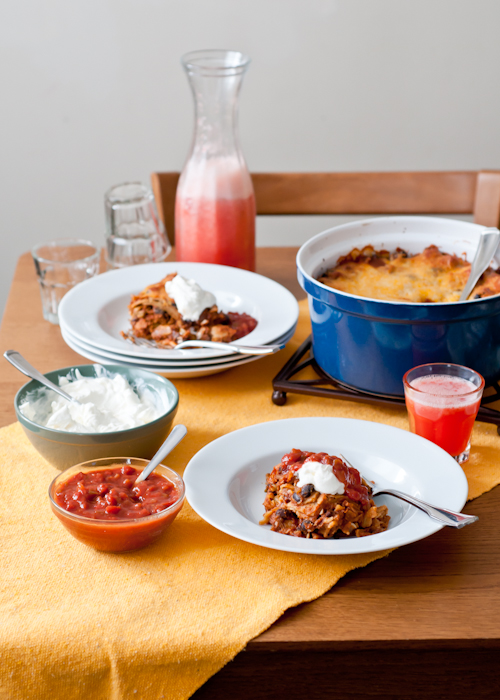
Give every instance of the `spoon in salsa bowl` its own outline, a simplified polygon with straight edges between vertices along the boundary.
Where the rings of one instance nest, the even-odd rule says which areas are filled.
[[[162,461],[181,441],[187,433],[187,429],[184,425],[180,424],[174,427],[159,449],[152,458],[146,468],[139,475],[135,482],[137,484],[147,479],[155,469]]]

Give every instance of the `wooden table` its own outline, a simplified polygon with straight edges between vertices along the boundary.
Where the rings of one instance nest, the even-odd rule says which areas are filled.
[[[480,519],[474,526],[457,532],[448,528],[422,541],[399,549],[388,557],[347,575],[324,597],[289,611],[264,634],[249,643],[245,650],[193,695],[196,700],[236,698],[240,700],[292,700],[299,697],[309,700],[363,697],[388,700],[415,699],[451,700],[497,698],[500,688],[500,487],[466,505],[464,511],[476,513]],[[31,257],[27,254],[20,257],[0,332],[0,350],[17,349],[43,372],[85,361],[65,345],[58,327],[44,321]],[[258,250],[257,271],[281,282],[300,298],[303,294],[295,279],[294,248],[267,248]],[[13,396],[24,381],[22,376],[5,361],[0,363],[0,426],[14,421]]]

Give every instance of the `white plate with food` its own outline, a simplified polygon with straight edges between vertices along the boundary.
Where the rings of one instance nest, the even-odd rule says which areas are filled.
[[[364,522],[365,532],[377,532],[362,536],[346,535],[340,530],[329,530],[338,538],[314,539],[312,533],[323,533],[329,511],[326,505],[318,518],[314,510],[321,495],[315,489],[303,491],[292,483],[288,485],[291,505],[272,510],[276,516],[273,526],[283,531],[271,531],[271,524],[258,524],[265,519],[266,477],[292,449],[338,456],[340,452],[355,466],[366,480],[375,482],[378,487],[395,488],[440,507],[460,512],[467,499],[468,485],[464,472],[454,459],[433,443],[411,433],[379,423],[341,418],[297,418],[262,423],[235,431],[215,440],[200,450],[189,462],[183,476],[189,503],[202,518],[218,529],[239,539],[268,548],[305,554],[335,555],[374,552],[401,546],[424,538],[440,530],[442,526],[418,509],[396,498],[384,495],[374,497],[377,513],[371,512],[372,523]],[[346,531],[356,524],[356,512],[351,499],[344,494],[342,499],[348,515],[342,512],[342,526]],[[384,507],[390,517],[388,525]],[[296,535],[283,534],[285,530]],[[294,493],[298,500],[291,501]],[[362,530],[360,519],[357,529]]]
[[[93,346],[97,351],[102,350],[140,358],[176,360],[192,358],[201,359],[230,356],[230,351],[206,349],[184,350],[149,348],[134,344],[124,339],[120,333],[130,331],[129,306],[132,295],[145,294],[147,288],[158,283],[168,275],[175,273],[188,280],[194,280],[204,290],[214,295],[218,311],[234,316],[247,314],[258,322],[251,332],[232,342],[232,344],[264,345],[285,334],[296,325],[298,317],[298,305],[294,296],[281,285],[263,276],[233,267],[200,263],[154,263],[145,265],[139,265],[103,273],[76,286],[65,295],[59,308],[60,325],[75,338]]]
[[[206,365],[202,361],[197,365],[170,365],[166,363],[160,366],[158,365],[148,364],[148,360],[141,362],[131,362],[130,358],[124,357],[121,360],[117,359],[111,359],[97,352],[84,347],[63,332],[63,338],[69,347],[83,357],[99,364],[105,365],[111,363],[126,366],[133,366],[141,369],[148,370],[169,378],[189,379],[212,375],[223,372],[241,365],[261,359],[266,356],[261,355],[255,356],[240,356],[240,359],[235,359],[221,358],[219,363]]]
[[[189,356],[189,351],[186,351],[187,355],[186,359],[177,360],[171,363],[166,359],[136,358],[138,357],[115,353],[99,349],[86,342],[84,342],[74,336],[65,328],[61,328],[62,337],[67,343],[77,347],[82,351],[87,351],[94,354],[97,353],[108,362],[125,362],[133,365],[146,363],[151,366],[155,366],[159,368],[170,367],[177,369],[192,367],[197,367],[208,366],[221,363],[228,364],[249,357],[240,353],[229,354],[221,357],[206,359],[195,359]],[[275,340],[271,343],[279,345],[289,342],[295,331],[295,325],[288,333]]]

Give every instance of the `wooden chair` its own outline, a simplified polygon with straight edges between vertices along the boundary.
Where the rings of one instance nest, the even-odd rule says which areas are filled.
[[[475,222],[487,226],[498,226],[500,222],[500,171],[458,171],[454,172],[392,172],[370,173],[253,173],[252,177],[256,198],[257,215],[268,215],[419,214],[439,214],[456,215],[473,214]],[[164,222],[171,242],[175,240],[174,221],[174,203],[179,173],[175,172],[152,173],[152,185],[160,215]]]

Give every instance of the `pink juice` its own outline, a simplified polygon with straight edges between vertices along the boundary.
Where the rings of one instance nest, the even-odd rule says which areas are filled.
[[[180,179],[177,191],[175,210],[176,257],[178,261],[205,262],[232,266],[255,271],[255,223],[256,209],[252,182],[248,171],[238,158],[221,156],[216,158],[193,157],[188,163]]]
[[[179,196],[176,201],[175,215],[176,237],[176,260],[181,261],[205,262],[232,266],[255,271],[255,199],[252,192],[249,196],[233,198],[222,197],[218,198]]]
[[[481,392],[473,382],[458,376],[433,374],[418,377],[410,381],[410,388],[415,390],[406,393],[406,400],[412,432],[428,439],[437,444],[453,456],[459,455],[466,450],[480,404]]]

